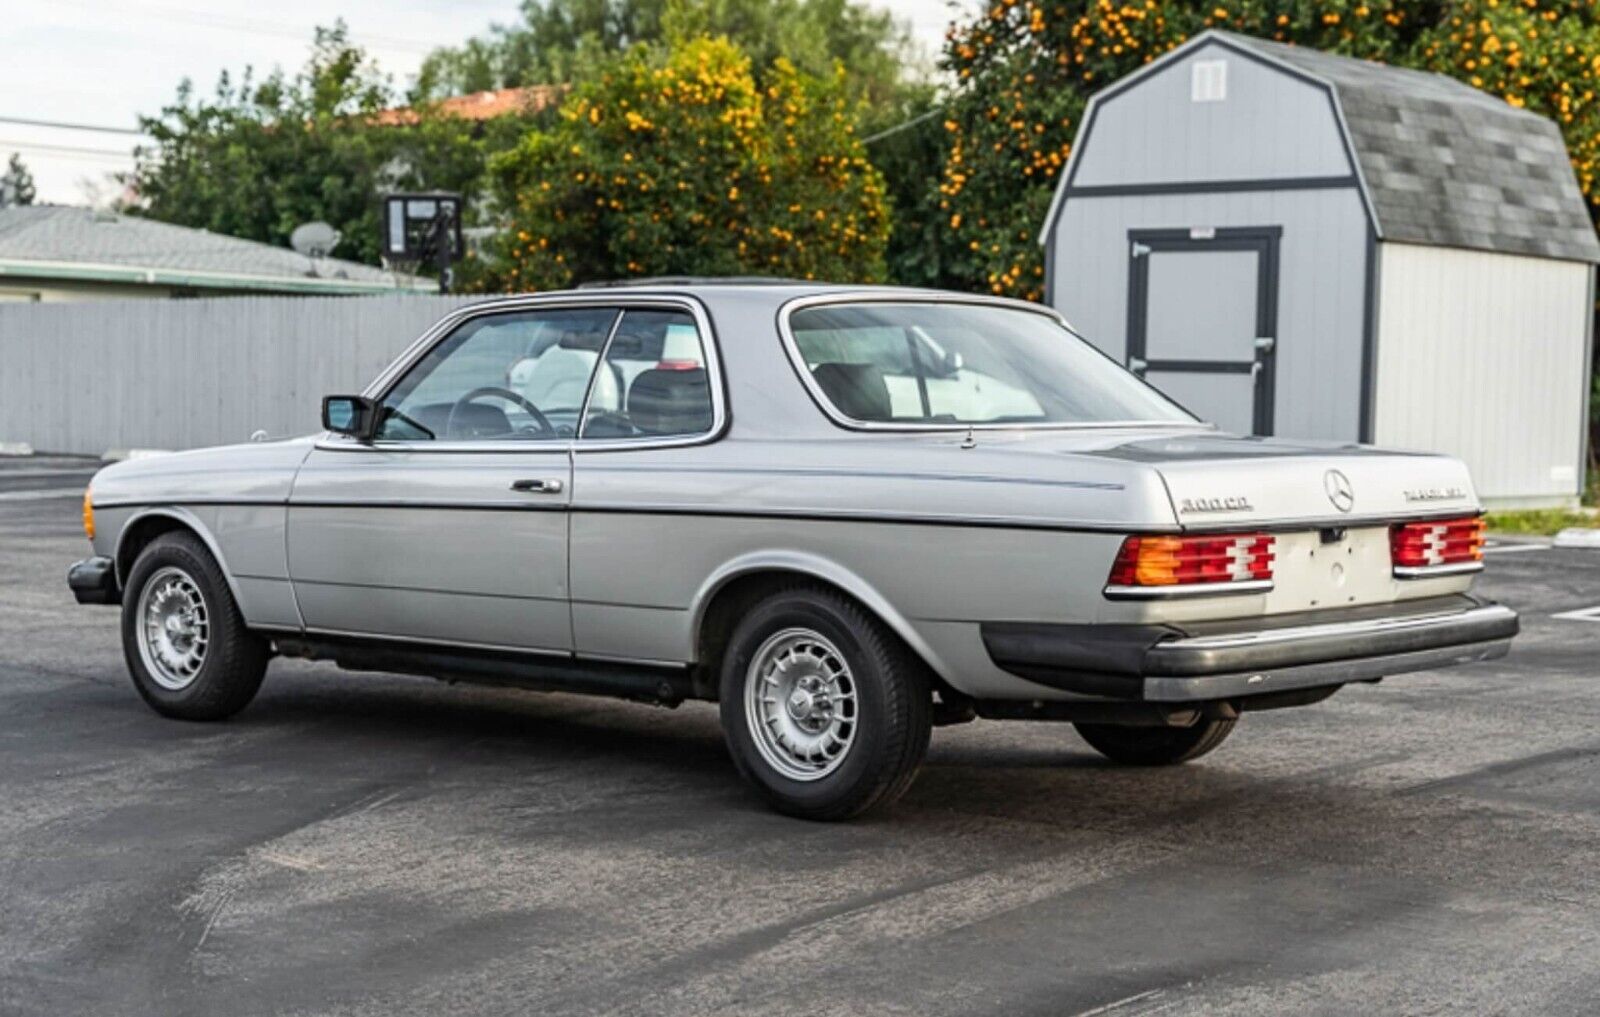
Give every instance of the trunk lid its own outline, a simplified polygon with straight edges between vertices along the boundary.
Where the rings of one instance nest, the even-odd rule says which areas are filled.
[[[1468,575],[1403,582],[1394,575],[1389,549],[1389,524],[1400,519],[1473,515],[1481,509],[1464,464],[1443,455],[1387,451],[1349,444],[1307,443],[1201,434],[1139,440],[1097,453],[1147,463],[1162,476],[1176,521],[1186,531],[1269,531],[1275,535],[1274,588],[1255,603],[1255,610],[1267,615],[1381,603],[1463,590],[1471,584]],[[1164,617],[1223,617],[1240,609],[1222,599],[1197,598],[1188,604],[1170,603],[1148,608]]]
[[[1131,442],[1096,454],[1150,464],[1164,480],[1176,520],[1184,529],[1298,529],[1341,528],[1418,517],[1476,514],[1481,509],[1466,468],[1459,460],[1436,454],[1389,451],[1349,444],[1315,443],[1201,434]]]

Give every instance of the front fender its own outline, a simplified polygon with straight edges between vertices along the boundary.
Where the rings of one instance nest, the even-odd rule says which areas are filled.
[[[154,519],[171,520],[183,528],[193,531],[217,561],[229,585],[230,592],[236,603],[244,603],[244,598],[219,544],[211,530],[194,512],[184,506],[151,506],[136,511],[123,522],[118,531],[113,557],[118,588],[125,588],[128,572],[132,567],[135,551],[130,545],[130,536],[142,528],[139,524]]]

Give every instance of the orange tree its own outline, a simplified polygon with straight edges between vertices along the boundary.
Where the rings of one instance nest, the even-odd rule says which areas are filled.
[[[1520,106],[1553,118],[1562,129],[1580,185],[1589,202],[1591,214],[1600,220],[1600,104],[1595,101],[1600,85],[1600,4],[1585,0],[1457,0],[1418,42],[1416,64],[1456,77]]]
[[[640,44],[577,82],[552,127],[529,133],[516,147],[493,158],[491,165],[507,216],[490,285],[513,290],[548,289],[586,280],[657,274],[768,274],[821,279],[871,281],[883,277],[889,220],[883,180],[864,155],[841,69],[827,79],[806,75],[781,58],[758,79],[747,56],[727,38],[700,36],[661,45]]]
[[[956,90],[946,112],[948,148],[938,184],[944,281],[951,285],[1033,299],[1043,298],[1043,263],[1037,235],[1059,175],[1064,169],[1085,103],[1092,93],[1212,26],[1365,58],[1408,63],[1423,33],[1441,22],[1443,3],[1418,0],[1247,0],[1241,2],[1187,3],[1157,0],[993,0],[985,9],[949,30],[942,63],[955,77]]]

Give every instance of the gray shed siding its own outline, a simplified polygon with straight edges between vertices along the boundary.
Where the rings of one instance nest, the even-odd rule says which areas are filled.
[[[1126,361],[1129,257],[1128,229],[1281,225],[1278,308],[1275,433],[1303,438],[1359,440],[1361,405],[1351,394],[1361,391],[1363,379],[1361,337],[1364,328],[1368,227],[1359,193],[1353,186],[1326,190],[1170,195],[1095,196],[1067,200],[1053,239],[1051,302],[1084,336],[1116,359]]]
[[[1188,56],[1123,83],[1130,86],[1098,100],[1074,168],[1072,186],[1088,186],[1342,176],[1354,172],[1328,91],[1222,44],[1213,41],[1195,48]],[[1226,101],[1191,102],[1192,63],[1209,60],[1227,61]]]

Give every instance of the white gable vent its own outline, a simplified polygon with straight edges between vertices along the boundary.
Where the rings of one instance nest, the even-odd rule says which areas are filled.
[[[1212,61],[1197,61],[1192,64],[1191,79],[1191,102],[1211,102],[1222,101],[1226,98],[1227,84],[1227,63],[1224,59]]]

